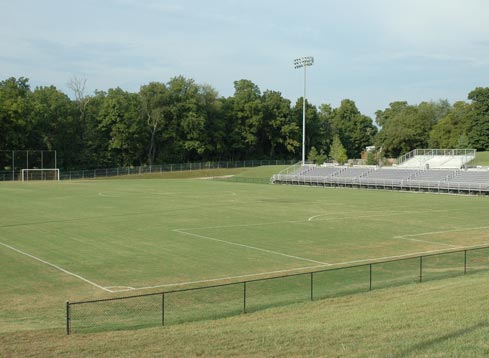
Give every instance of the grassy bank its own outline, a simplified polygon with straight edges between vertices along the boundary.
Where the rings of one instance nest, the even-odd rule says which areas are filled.
[[[489,166],[489,151],[484,151],[486,152],[476,152],[476,158],[468,164],[471,165],[475,166],[478,165],[485,166]]]
[[[486,316],[488,290],[486,283],[489,277],[486,273],[426,283],[410,285],[393,289],[386,289],[345,297],[287,306],[221,320],[194,323],[162,328],[65,336],[63,329],[42,329],[6,332],[0,336],[0,356],[5,357],[21,356],[26,357],[79,356],[91,357],[106,356],[140,357],[145,356],[174,357],[404,357],[481,357],[489,355],[489,321]]]

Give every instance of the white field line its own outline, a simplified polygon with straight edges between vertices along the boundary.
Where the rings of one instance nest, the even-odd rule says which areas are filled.
[[[276,251],[261,248],[249,245],[242,244],[215,238],[207,236],[197,234],[184,231],[180,229],[176,229],[172,231],[174,231],[184,235],[187,235],[199,238],[223,243],[255,250],[277,255],[295,259],[305,261],[316,263],[322,265],[329,265],[328,263],[297,256],[287,254]]]
[[[151,286],[147,286],[131,288],[118,290],[112,292],[123,292],[137,290],[143,290],[159,288],[167,287],[182,286],[187,286],[189,285],[206,283],[227,281],[232,280],[252,277],[257,278],[261,276],[271,275],[275,274],[296,272],[303,270],[309,270],[322,267],[330,266],[330,264],[323,265],[318,265],[302,267],[297,268],[293,269],[288,269],[272,271],[240,275],[208,279],[192,281],[157,285]]]
[[[412,237],[416,237],[430,235],[443,234],[455,232],[473,231],[474,230],[489,229],[489,226],[484,226],[482,227],[476,227],[460,229],[446,230],[444,231],[428,232],[413,234],[401,235],[395,236],[392,238],[397,239],[415,241],[428,243],[440,245],[443,245],[454,248],[465,248],[462,246],[453,245],[432,241],[419,239],[415,239]]]
[[[425,210],[421,211],[405,211],[388,214],[372,214],[366,215],[344,216],[339,217],[335,215],[340,213],[334,213],[322,214],[316,215],[309,217],[307,221],[323,221],[342,220],[347,219],[368,218],[387,217],[403,215],[409,214],[424,213],[447,212],[449,210]],[[326,216],[330,216],[330,214],[334,216],[323,219],[315,220],[317,218]]]
[[[18,249],[14,247],[1,242],[0,241],[0,245],[2,245],[16,252],[31,258],[52,267],[66,274],[70,275],[79,279],[93,286],[103,290],[107,292],[113,292],[113,291],[105,287],[99,285],[79,275],[69,271],[57,265],[51,263],[47,261],[35,256]]]
[[[380,260],[387,260],[392,259],[403,258],[413,256],[413,258],[423,255],[428,254],[432,254],[436,253],[447,252],[447,253],[452,251],[454,250],[446,249],[441,249],[437,250],[434,250],[417,252],[399,255],[381,257],[369,259],[362,259],[350,261],[340,262],[336,263],[332,263],[331,266],[346,265],[367,262],[372,262]],[[484,244],[481,245],[465,247],[462,248],[469,249],[475,247],[483,246]]]
[[[464,248],[461,246],[453,245],[444,243],[426,240],[416,239],[408,237],[400,236],[394,236],[393,239],[405,240],[419,242],[427,243],[444,246],[455,248]]]
[[[317,268],[337,266],[361,263],[375,262],[381,260],[385,260],[408,257],[412,256],[413,258],[425,254],[432,254],[444,252],[448,253],[454,250],[446,249],[442,249],[438,250],[434,250],[411,253],[401,255],[389,256],[368,259],[364,259],[349,261],[328,264],[326,265],[318,265],[302,267],[293,269],[289,269],[249,274],[201,280],[158,285],[137,287],[129,287],[126,289],[113,290],[112,292],[122,292],[153,289],[167,287],[184,286],[206,283],[227,281],[237,279],[248,278],[252,277],[257,278],[261,276],[283,273],[297,272],[303,270],[309,270]],[[489,244],[489,241],[480,245],[476,245],[464,247],[464,249],[468,249],[475,248]],[[123,286],[113,286],[116,287],[125,287]]]
[[[410,234],[397,236],[394,238],[401,238],[414,237],[421,236],[438,234],[442,234],[456,232],[461,232],[468,231],[485,229],[489,229],[489,226],[482,226],[480,227],[472,227],[468,228],[456,229],[442,231],[424,232],[425,233]]]
[[[107,197],[118,198],[119,196],[112,195],[108,194],[105,192],[100,192],[99,191],[98,196],[103,197]]]
[[[296,220],[292,221],[288,220],[290,221],[283,221],[267,222],[261,223],[243,224],[229,225],[213,226],[199,227],[187,228],[183,228],[172,230],[175,231],[187,231],[191,230],[212,229],[224,229],[226,228],[245,227],[261,226],[272,225],[291,223],[304,223],[304,220]]]

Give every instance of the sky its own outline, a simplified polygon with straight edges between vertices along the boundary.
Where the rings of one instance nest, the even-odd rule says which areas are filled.
[[[330,104],[336,108],[344,98],[353,99],[362,113],[374,117],[375,111],[387,108],[392,101],[403,100],[413,104],[423,101],[446,99],[452,102],[467,99],[467,95],[474,87],[489,87],[489,0],[303,0],[294,2],[285,0],[65,0],[0,0],[0,81],[12,77],[27,77],[32,87],[53,85],[72,97],[67,83],[74,77],[86,79],[86,93],[118,87],[133,92],[151,81],[168,82],[173,76],[182,75],[200,84],[209,84],[225,97],[234,95],[234,81],[245,79],[253,81],[262,91],[269,90],[279,91],[293,102],[303,95],[303,70],[294,69],[293,59],[304,56],[314,56],[314,65],[307,68],[307,98],[313,105]]]

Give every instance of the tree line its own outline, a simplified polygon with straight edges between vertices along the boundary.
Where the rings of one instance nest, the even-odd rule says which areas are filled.
[[[234,95],[224,98],[212,87],[178,75],[167,82],[151,82],[140,87],[138,93],[128,92],[118,87],[89,94],[85,93],[85,80],[73,78],[69,83],[71,97],[52,86],[35,87],[32,91],[27,78],[9,78],[0,82],[0,150],[22,149],[37,150],[57,150],[59,167],[66,169],[145,165],[182,162],[258,159],[300,159],[302,143],[302,97],[293,103],[277,91],[267,90],[263,92],[251,81],[243,79],[234,82]],[[381,148],[385,156],[397,156],[410,150],[423,147],[489,149],[489,88],[477,88],[468,95],[469,102],[457,102],[452,105],[445,100],[410,105],[406,102],[392,102],[388,108],[376,112],[375,120],[361,113],[353,100],[344,99],[338,108],[325,104],[315,106],[306,101],[306,151],[315,157],[326,158],[340,151],[343,157],[359,158],[366,146],[372,145]]]

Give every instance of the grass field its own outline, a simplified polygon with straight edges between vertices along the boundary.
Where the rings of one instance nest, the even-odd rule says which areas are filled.
[[[2,308],[0,320],[0,333],[13,338],[17,332],[53,329],[62,334],[65,301],[111,297],[123,294],[135,294],[278,275],[426,253],[431,253],[489,243],[489,225],[487,221],[488,198],[458,196],[264,185],[256,185],[197,179],[100,180],[51,183],[0,183],[0,255],[2,266],[0,277]],[[238,175],[256,177],[267,175],[274,168],[260,168]],[[345,276],[337,278],[338,282],[345,282]]]
[[[472,165],[476,165],[489,166],[489,151],[484,151],[486,152],[476,152],[476,158],[468,164]]]

